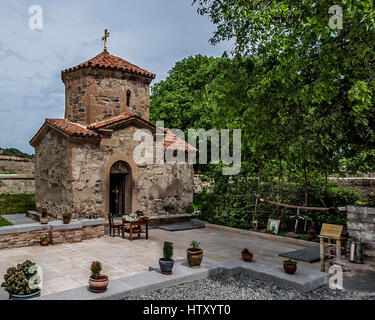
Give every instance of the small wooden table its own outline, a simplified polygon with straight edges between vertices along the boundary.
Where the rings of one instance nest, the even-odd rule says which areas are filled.
[[[320,270],[325,273],[325,261],[326,263],[325,257],[326,247],[328,251],[328,259],[336,257],[337,261],[341,259],[341,252],[342,248],[341,245],[343,226],[339,225],[327,224],[323,224],[322,227],[321,232],[319,236],[320,240],[320,258],[321,266]]]
[[[149,221],[148,216],[137,221],[126,221],[126,219],[124,218],[122,218],[122,238],[126,239],[125,238],[125,225],[127,224],[129,225],[130,235],[130,241],[134,240],[133,239],[133,234],[138,234],[138,238],[139,238],[141,233],[145,233],[146,237],[147,240],[148,238],[148,233]],[[146,231],[134,230],[133,228],[138,226],[139,227],[141,228],[142,225],[144,225],[146,229]]]

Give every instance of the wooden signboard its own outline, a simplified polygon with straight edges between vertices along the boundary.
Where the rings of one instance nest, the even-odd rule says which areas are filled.
[[[343,226],[341,225],[327,224],[323,224],[322,227],[320,235],[322,237],[327,237],[331,238],[340,239],[343,228]]]

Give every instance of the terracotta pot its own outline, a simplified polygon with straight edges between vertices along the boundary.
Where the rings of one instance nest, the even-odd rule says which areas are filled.
[[[65,224],[69,224],[70,222],[70,217],[69,219],[65,219],[64,217],[63,222]]]
[[[159,263],[160,269],[162,274],[169,275],[173,274],[172,273],[172,270],[174,265],[174,261],[172,260],[165,260],[164,258],[160,258],[162,259],[159,259]]]
[[[289,274],[294,274],[296,272],[297,268],[297,263],[288,263],[287,259],[285,262],[284,260],[283,267],[285,272]]]
[[[249,252],[250,253],[244,253],[242,252],[241,254],[243,261],[247,262],[251,262],[253,258],[253,253]]]
[[[203,250],[201,249],[190,248],[188,249],[187,250],[187,259],[188,263],[191,268],[200,268],[203,257]]]
[[[109,283],[109,279],[107,275],[101,275],[97,278],[92,278],[94,277],[90,276],[89,281],[89,290],[94,293],[102,293],[106,291]]]
[[[311,241],[316,237],[312,234],[308,234],[307,236],[307,240],[310,241]]]
[[[48,246],[49,245],[49,241],[48,240],[44,240],[40,242],[41,244],[41,246]]]
[[[47,224],[49,220],[49,219],[48,215],[47,217],[40,217],[40,223],[43,224]]]

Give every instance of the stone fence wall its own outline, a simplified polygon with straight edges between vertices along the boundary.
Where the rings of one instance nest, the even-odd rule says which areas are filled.
[[[34,161],[26,158],[22,158],[6,156],[1,156],[0,154],[0,173],[5,172],[14,172],[18,174],[33,174],[35,171],[35,166]]]
[[[366,207],[362,206],[347,206],[347,227],[350,238],[351,237],[362,242],[364,245],[364,253],[367,258],[375,259],[375,208]]]
[[[0,229],[0,249],[24,247],[40,245],[40,236],[43,234],[47,234],[51,245],[66,243],[73,243],[104,236],[104,228],[106,223],[105,219],[100,218],[98,219],[73,221],[68,224],[63,224],[62,220],[52,221],[47,224],[34,223],[30,224],[17,225],[2,227]]]
[[[336,182],[339,186],[343,187],[347,187],[353,189],[357,192],[364,198],[368,197],[372,197],[375,196],[375,177],[372,177],[370,173],[366,176],[360,177],[356,177],[334,178],[330,178],[330,180],[332,180]]]
[[[17,174],[0,174],[0,194],[8,194],[12,195],[19,194],[35,194],[35,175]]]

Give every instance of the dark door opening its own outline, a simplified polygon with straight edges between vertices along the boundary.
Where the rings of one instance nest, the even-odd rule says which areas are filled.
[[[121,217],[122,216],[131,213],[131,191],[131,172],[129,166],[125,162],[119,161],[114,164],[111,169],[110,178],[110,211],[113,216]]]

